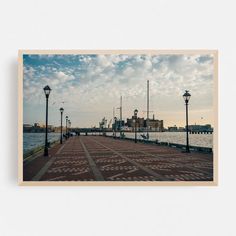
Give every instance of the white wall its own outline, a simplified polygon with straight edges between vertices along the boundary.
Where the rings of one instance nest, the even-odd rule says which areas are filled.
[[[235,219],[236,205],[235,176],[236,158],[235,147],[236,72],[236,42],[235,25],[236,19],[234,1],[214,1],[200,0],[196,1],[182,0],[152,0],[138,1],[124,0],[114,1],[108,0],[90,1],[68,0],[64,1],[42,0],[35,1],[29,0],[1,0],[0,5],[0,31],[1,35],[0,46],[0,106],[1,110],[0,121],[1,132],[0,165],[0,236],[23,236],[72,235],[95,236],[147,235],[176,236],[223,235],[236,236]],[[219,70],[220,128],[219,187],[21,187],[17,186],[17,49],[219,49]]]

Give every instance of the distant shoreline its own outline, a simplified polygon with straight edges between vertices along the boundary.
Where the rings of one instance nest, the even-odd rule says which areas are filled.
[[[187,131],[155,131],[153,130],[151,131],[152,130],[148,131],[150,133],[184,133]],[[100,133],[104,132],[107,133],[111,133],[115,131],[104,131],[100,130],[102,131],[91,131],[87,133]],[[129,131],[125,130],[123,131],[116,131],[116,133],[121,133],[119,132],[128,133],[134,133],[134,131]],[[30,133],[34,134],[36,133],[41,134],[45,134],[45,132],[31,132],[25,131],[22,133]],[[147,132],[146,130],[140,131],[137,130],[137,133],[145,133]],[[60,134],[60,132],[47,132],[50,133],[55,133]],[[191,134],[191,131],[188,132]],[[199,132],[201,132],[200,130]],[[65,133],[64,131],[63,133]],[[83,131],[82,133],[84,133]]]

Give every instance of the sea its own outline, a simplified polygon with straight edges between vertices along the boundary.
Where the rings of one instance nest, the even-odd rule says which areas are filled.
[[[157,140],[160,142],[168,142],[182,144],[186,144],[186,133],[184,132],[149,132],[149,139],[152,140]],[[26,152],[39,146],[43,146],[45,141],[45,133],[24,133],[23,136],[23,153],[27,153]],[[189,134],[189,143],[193,146],[208,147],[212,148],[213,146],[213,134]],[[49,142],[55,141],[60,139],[60,133],[50,133],[49,132],[48,137]],[[129,138],[134,138],[134,133],[132,132],[127,132],[126,131],[125,136]],[[144,134],[142,133],[137,133],[137,137],[138,139],[142,139],[141,134]],[[111,132],[107,132],[107,135],[111,136],[114,134]],[[116,135],[119,136],[119,132],[117,132]]]
[[[23,154],[24,154],[29,151],[37,147],[42,146],[45,144],[45,133],[23,133]],[[48,133],[48,141],[51,142],[55,141],[60,140],[60,133]]]
[[[157,140],[160,142],[167,142],[181,144],[186,144],[186,133],[184,132],[149,132],[149,140]],[[213,134],[189,134],[189,144],[193,146],[206,147],[212,148],[213,146]],[[128,138],[134,138],[134,134],[135,135],[132,131],[131,133],[125,133],[125,136]],[[142,139],[141,135],[144,134],[146,135],[145,131],[144,133],[137,133],[137,137],[138,139]],[[119,136],[119,132],[118,133],[117,131],[116,136]],[[110,135],[114,135],[111,133],[107,134]]]

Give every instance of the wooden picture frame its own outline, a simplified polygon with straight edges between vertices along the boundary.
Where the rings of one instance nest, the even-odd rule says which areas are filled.
[[[218,186],[218,51],[216,50],[19,50],[18,64],[19,62],[18,73],[19,80],[18,83],[18,102],[19,106],[18,113],[18,176],[19,185],[26,186],[103,186]],[[148,55],[152,56],[157,55],[183,55],[187,56],[200,55],[212,55],[213,61],[213,69],[212,73],[213,77],[213,107],[214,119],[213,124],[214,128],[213,137],[213,162],[212,160],[213,169],[212,180],[208,181],[206,178],[204,181],[199,180],[191,181],[180,180],[144,181],[146,179],[140,180],[114,180],[105,180],[101,181],[97,180],[88,181],[58,180],[24,180],[23,139],[23,95],[24,65],[23,56],[26,55]],[[154,169],[151,170],[139,163],[137,166],[151,175],[154,171],[158,174]],[[40,152],[36,155],[34,155],[30,161],[32,163],[41,156]],[[94,160],[90,158],[88,160],[90,167],[96,165]],[[97,171],[100,167],[92,171],[93,173]],[[129,159],[130,163],[134,163],[134,161]],[[44,165],[49,165],[47,160]],[[141,144],[145,146],[150,144]],[[44,170],[44,174],[48,170]],[[38,172],[43,170],[41,168]]]

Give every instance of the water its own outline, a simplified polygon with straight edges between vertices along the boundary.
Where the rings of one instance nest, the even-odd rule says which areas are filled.
[[[23,153],[25,153],[30,150],[40,146],[43,146],[45,143],[45,133],[23,133]],[[60,133],[48,133],[48,141],[50,142],[55,141],[60,139]]]
[[[152,140],[157,140],[160,142],[167,142],[181,144],[186,144],[186,133],[184,132],[150,132],[149,135],[149,139]],[[205,147],[209,147],[212,148],[213,146],[213,134],[189,134],[189,141],[190,145],[195,146]],[[134,133],[132,132],[126,132],[125,135],[128,138],[134,138]],[[142,139],[141,134],[144,134],[142,133],[137,133],[137,137],[138,139]],[[118,137],[120,133],[118,132],[116,133],[117,137]],[[112,135],[111,131],[110,133],[107,133],[107,135]]]
[[[150,132],[149,134],[150,140],[156,140],[156,139],[160,142],[168,142],[182,144],[186,144],[186,133],[184,132]],[[39,146],[40,146],[44,145],[45,141],[45,134],[43,133],[24,133],[23,136],[23,152],[25,153],[30,150]],[[189,141],[192,146],[208,147],[212,148],[213,146],[213,135],[211,134],[190,134],[189,137]],[[55,141],[60,139],[60,133],[50,133],[49,132],[48,137],[49,142]],[[125,136],[129,138],[134,138],[134,133],[132,132],[127,132],[126,131]],[[138,139],[142,139],[141,134],[144,134],[142,133],[137,133],[137,135]],[[107,132],[107,136],[108,135],[112,136],[114,134],[111,132]],[[117,132],[116,135],[119,136],[119,132]]]

